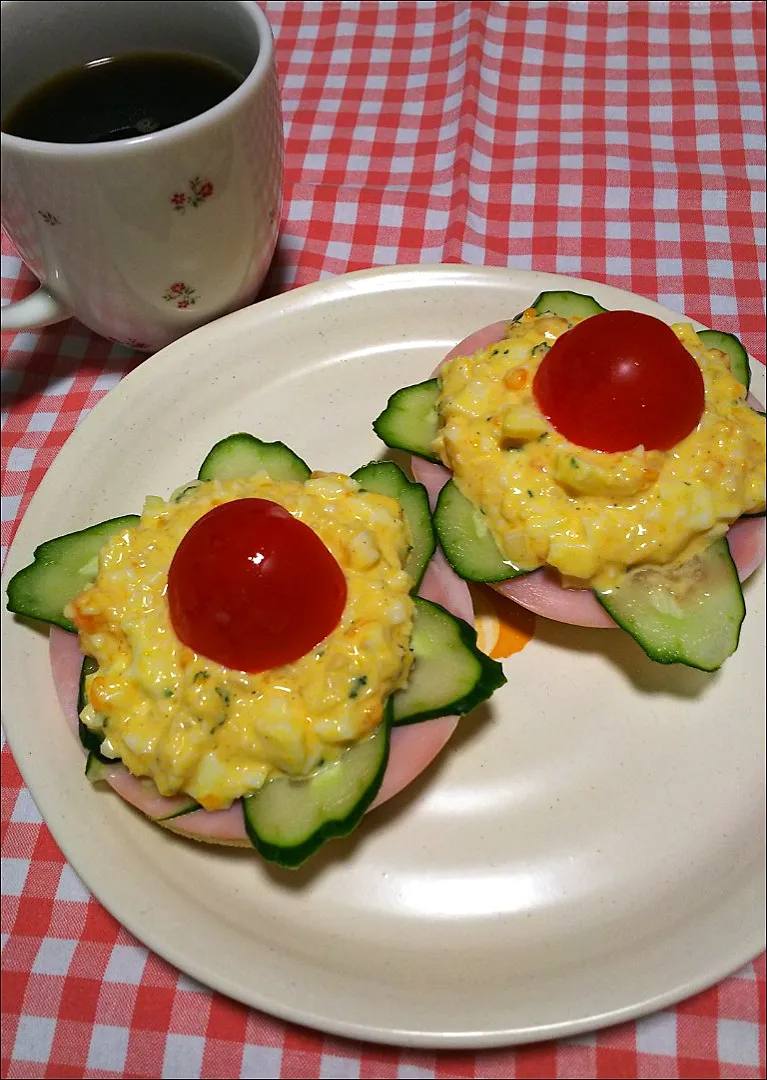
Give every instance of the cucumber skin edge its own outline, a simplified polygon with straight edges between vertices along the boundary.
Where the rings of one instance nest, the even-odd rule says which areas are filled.
[[[44,618],[31,615],[24,611],[20,611],[14,604],[15,583],[23,580],[25,575],[33,573],[37,565],[40,555],[44,557],[49,546],[92,529],[118,522],[123,523],[130,522],[129,528],[140,522],[140,515],[128,514],[106,519],[82,530],[77,530],[43,541],[34,548],[32,562],[19,569],[9,580],[6,589],[6,609],[18,617],[28,620],[34,624],[53,625],[71,633],[76,633],[76,626],[62,614],[51,618]]]
[[[449,488],[451,484],[462,494],[455,483],[452,473],[450,478],[439,492],[436,505],[432,516],[437,543],[451,568],[462,580],[476,584],[500,584],[524,576],[533,571],[516,571],[501,577],[469,577],[454,564],[447,551],[440,532],[439,522],[441,518],[440,512],[443,496],[448,497],[450,493]],[[499,549],[498,551],[499,558],[503,558]]]
[[[392,716],[393,708],[389,697],[382,721],[385,726],[386,747],[378,771],[372,782],[347,816],[340,820],[330,820],[323,823],[312,835],[301,843],[292,847],[286,847],[262,841],[251,824],[248,817],[245,797],[241,800],[245,829],[250,843],[260,856],[270,863],[288,869],[297,869],[327,841],[348,835],[355,829],[378,793],[388,765],[391,741]],[[249,798],[257,798],[257,793]]]
[[[55,626],[65,631],[72,633],[78,632],[75,625],[63,615],[59,618],[44,619],[40,617],[31,616],[18,610],[12,606],[10,601],[7,601],[5,608],[19,619],[28,620],[30,624],[37,626]]]
[[[373,432],[390,448],[399,450],[435,464],[442,464],[441,459],[436,455],[424,453],[399,443],[391,442],[380,432],[379,427],[380,422],[390,409],[393,401],[396,397],[406,391],[411,390],[431,382],[438,383],[438,378],[435,376],[422,382],[399,388],[390,396],[384,409],[372,423]]]
[[[218,441],[207,454],[199,469],[197,479],[205,481],[215,480],[215,460],[221,447],[229,441],[245,437],[256,442],[261,446],[265,446],[272,449],[276,448],[286,451],[295,461],[298,466],[302,466],[305,470],[305,480],[311,476],[311,470],[303,459],[284,443],[278,440],[270,444],[247,432],[236,432]],[[214,462],[214,470],[212,474],[209,462],[212,457]]]
[[[593,595],[600,605],[614,621],[618,629],[629,635],[653,662],[668,665],[679,663],[683,666],[708,673],[713,673],[719,670],[727,659],[736,652],[739,645],[742,628],[746,613],[746,607],[742,589],[742,585],[738,578],[737,571],[734,561],[727,545],[728,554],[741,596],[742,606],[742,613],[738,625],[733,649],[720,663],[714,666],[708,667],[677,657],[670,657],[644,645],[631,631],[615,618],[613,613],[596,590],[592,590]],[[726,541],[726,536],[721,539]]]
[[[416,450],[411,447],[390,441],[382,435],[377,426],[379,417],[372,424],[373,431],[384,444],[391,449],[399,450],[403,452],[430,462],[436,464],[442,464],[441,459],[434,455],[428,455],[422,452]]]
[[[460,642],[476,657],[480,665],[480,674],[471,691],[462,697],[444,706],[433,709],[425,709],[396,720],[392,719],[392,726],[397,727],[418,723],[448,715],[463,716],[490,698],[495,691],[507,683],[502,665],[477,647],[477,630],[464,620],[453,615],[443,607],[435,602],[419,598],[423,602],[428,604],[445,613],[457,623]]]
[[[413,584],[409,593],[414,596],[420,586],[436,550],[438,541],[429,504],[428,493],[423,484],[408,477],[400,467],[394,462],[387,462],[379,460],[372,460],[354,471],[350,476],[360,484],[365,491],[364,478],[359,475],[371,466],[390,465],[395,469],[401,477],[403,484],[407,485],[406,490],[412,490],[420,493],[431,529],[430,537],[425,550],[426,556],[417,579],[413,579]],[[407,519],[407,511],[398,496],[389,496],[396,499]]]

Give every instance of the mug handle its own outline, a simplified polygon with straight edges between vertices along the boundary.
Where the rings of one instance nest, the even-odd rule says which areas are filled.
[[[39,289],[24,299],[4,305],[0,310],[1,330],[10,331],[41,328],[70,318],[72,311],[41,286]]]

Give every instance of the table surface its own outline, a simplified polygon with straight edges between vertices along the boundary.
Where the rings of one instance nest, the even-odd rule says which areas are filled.
[[[263,4],[274,29],[282,87],[286,142],[285,201],[279,249],[264,293],[271,294],[355,269],[399,263],[460,262],[564,273],[622,286],[741,337],[751,354],[764,362],[764,5],[760,3],[364,2],[270,2]],[[570,1041],[481,1053],[414,1052],[351,1042],[282,1023],[204,989],[143,947],[91,898],[50,837],[3,741],[2,758],[2,1075],[8,1077],[760,1077],[765,1075],[765,956],[719,985],[665,1012]],[[2,558],[26,506],[53,458],[76,424],[142,357],[71,322],[42,331],[3,335]],[[2,250],[2,301],[25,296],[35,284],[4,236]]]

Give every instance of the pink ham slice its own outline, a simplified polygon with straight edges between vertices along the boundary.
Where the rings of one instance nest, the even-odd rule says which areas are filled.
[[[371,809],[394,797],[424,771],[444,747],[455,729],[459,718],[450,716],[396,729],[392,733],[389,761],[382,785]],[[53,677],[60,705],[75,735],[78,731],[77,703],[82,656],[76,635],[54,627],[50,634],[50,658]],[[161,823],[183,835],[215,843],[248,844],[239,802],[227,810],[211,812],[200,810]],[[161,796],[152,782],[135,778],[122,764],[116,764],[105,777],[106,782],[124,799],[153,820],[166,819],[189,803],[184,797],[169,798]],[[473,624],[473,607],[468,587],[451,569],[441,553],[437,552],[425,575],[419,593]]]
[[[451,737],[458,723],[458,716],[447,716],[413,725],[396,728],[392,731],[389,764],[380,790],[370,809],[379,806],[408,786],[434,759]],[[472,599],[466,583],[456,575],[445,559],[441,551],[437,549],[419,590],[420,595],[437,603],[473,626],[474,618]]]
[[[563,589],[559,582],[559,575],[554,571],[543,569],[491,587],[528,610],[552,620],[587,627],[615,628],[616,624],[604,610],[589,590]],[[727,535],[728,543],[742,582],[765,560],[765,518],[742,518],[731,527]],[[437,373],[445,363],[457,356],[468,356],[502,339],[509,320],[493,323],[473,333],[455,346],[438,365],[433,374]],[[413,476],[426,487],[433,510],[440,491],[452,474],[442,466],[413,457],[411,463]],[[758,411],[764,407],[750,393],[747,402]]]

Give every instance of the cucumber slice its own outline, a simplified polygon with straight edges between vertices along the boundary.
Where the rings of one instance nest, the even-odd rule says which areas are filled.
[[[406,451],[436,463],[441,460],[431,451],[431,443],[438,433],[437,401],[439,393],[439,383],[437,377],[427,381],[400,389],[390,397],[386,408],[373,423],[373,429],[387,446]]]
[[[411,644],[416,657],[408,684],[393,695],[393,725],[403,725],[419,722],[445,715],[464,715],[489,698],[493,692],[506,683],[502,665],[478,649],[476,631],[466,622],[455,617],[436,603],[417,597]]]
[[[742,344],[737,337],[731,334],[714,330],[704,330],[698,332],[698,337],[707,349],[716,349],[726,354],[729,360],[732,373],[744,386],[748,391],[751,377],[748,355]]]
[[[247,433],[236,433],[218,442],[207,455],[198,474],[199,480],[219,480],[244,479],[264,470],[274,481],[292,481],[303,482],[310,478],[311,471],[304,461],[281,442],[265,442]]]
[[[545,291],[538,296],[531,306],[540,314],[549,313],[566,318],[576,317],[585,318],[601,313],[606,311],[593,297],[568,291]]]
[[[596,598],[618,624],[634,638],[651,659],[664,664],[679,663],[705,671],[715,671],[736,650],[745,613],[745,605],[737,571],[726,541],[723,537],[709,546],[701,555],[671,570],[637,570],[629,572],[614,589],[603,592],[595,591]]]
[[[434,514],[434,525],[441,548],[454,570],[465,580],[477,582],[497,582],[511,579],[526,572],[516,567],[502,555],[484,520],[484,516],[460,491],[454,481],[450,479],[441,490]]]
[[[405,569],[413,581],[413,592],[418,587],[436,547],[436,542],[426,490],[422,484],[410,481],[395,463],[388,461],[376,461],[362,467],[351,474],[364,490],[392,497],[400,503],[408,521],[412,538],[412,546],[405,564]]]
[[[85,777],[92,783],[105,781],[110,771],[110,767],[114,766],[115,762],[107,759],[92,751],[88,753],[85,769]]]
[[[299,866],[327,840],[348,834],[355,828],[378,792],[387,765],[390,739],[391,708],[388,704],[383,721],[366,739],[349,747],[338,761],[321,768],[306,779],[292,780],[280,777],[267,782],[261,790],[242,800],[246,830],[253,846],[266,860],[291,868]]]
[[[58,537],[43,543],[35,549],[33,562],[16,573],[10,580],[7,590],[7,608],[16,614],[53,624],[74,633],[76,627],[63,613],[64,607],[94,581],[97,572],[99,550],[116,534],[122,532],[137,524],[140,519],[135,515],[127,515],[99,523],[83,530]]]

